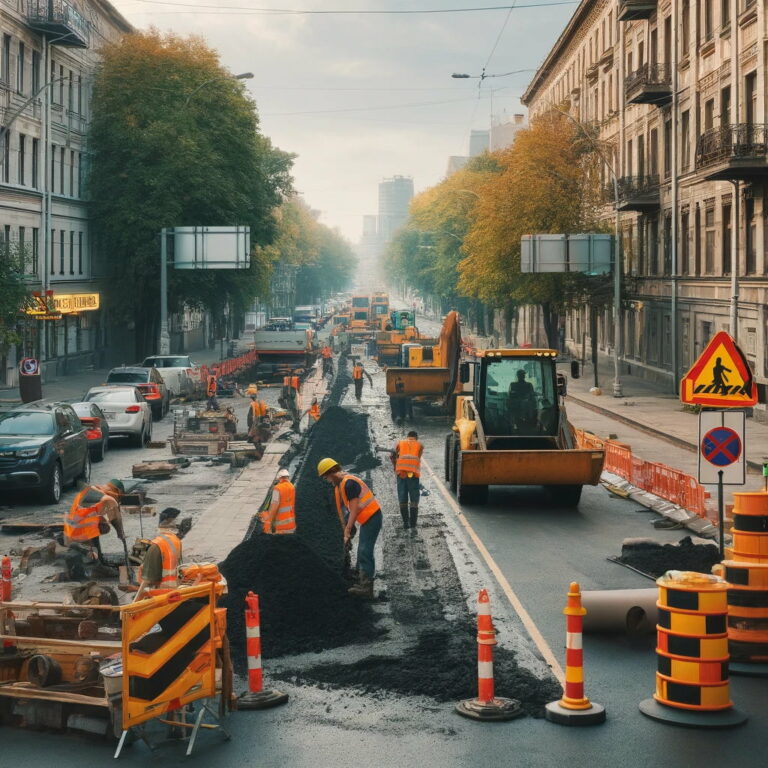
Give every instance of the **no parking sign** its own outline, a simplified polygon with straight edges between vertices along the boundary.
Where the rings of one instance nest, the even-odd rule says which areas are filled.
[[[726,485],[743,485],[745,481],[745,446],[744,442],[745,424],[745,416],[743,412],[712,411],[699,413],[699,482],[703,484],[718,484],[722,471],[722,483]]]

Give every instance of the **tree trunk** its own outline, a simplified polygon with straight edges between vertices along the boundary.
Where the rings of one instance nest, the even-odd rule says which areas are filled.
[[[599,388],[598,371],[598,346],[597,333],[598,323],[597,310],[594,306],[590,306],[590,326],[591,350],[594,378],[594,386]]]
[[[541,306],[544,329],[546,335],[547,343],[550,349],[558,349],[558,325],[559,315],[554,305],[550,302],[543,302]]]

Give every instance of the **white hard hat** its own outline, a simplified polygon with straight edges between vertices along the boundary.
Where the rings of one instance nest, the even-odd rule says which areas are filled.
[[[290,477],[290,474],[288,470],[283,468],[283,469],[279,470],[278,474],[277,475],[278,478],[285,478]]]

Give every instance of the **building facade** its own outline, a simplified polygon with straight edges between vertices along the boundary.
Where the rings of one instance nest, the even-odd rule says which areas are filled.
[[[26,281],[40,299],[23,321],[23,342],[1,360],[0,383],[15,384],[18,354],[40,357],[45,372],[65,373],[96,362],[106,345],[107,325],[102,297],[108,252],[95,249],[89,233],[88,206],[85,192],[88,167],[88,130],[91,113],[90,97],[99,46],[133,30],[130,24],[105,0],[0,0],[0,237],[7,253],[16,253],[23,262]]]
[[[414,186],[412,177],[400,176],[395,176],[379,182],[378,191],[378,234],[380,243],[382,247],[389,243],[397,230],[407,221],[410,202],[414,195]]]
[[[606,217],[613,220],[615,207],[620,211],[623,292],[620,335],[616,333],[609,313],[600,321],[600,348],[611,354],[615,343],[631,372],[674,386],[717,330],[734,334],[752,364],[761,401],[754,415],[765,420],[768,389],[768,236],[768,133],[766,129],[766,58],[768,51],[765,1],[747,0],[583,0],[522,97],[532,116],[554,108],[566,111],[576,121],[598,127],[607,200]],[[585,310],[571,314],[565,326],[566,343],[579,350],[588,328]]]

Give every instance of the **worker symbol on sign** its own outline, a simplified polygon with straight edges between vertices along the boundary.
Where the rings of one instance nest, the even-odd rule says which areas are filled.
[[[728,379],[725,373],[731,373],[732,370],[723,365],[721,357],[717,357],[712,370],[713,377],[711,394],[728,394]]]
[[[727,467],[739,460],[742,450],[742,443],[739,434],[731,428],[721,426],[710,430],[703,436],[701,447],[702,454],[707,461],[718,467]]]

